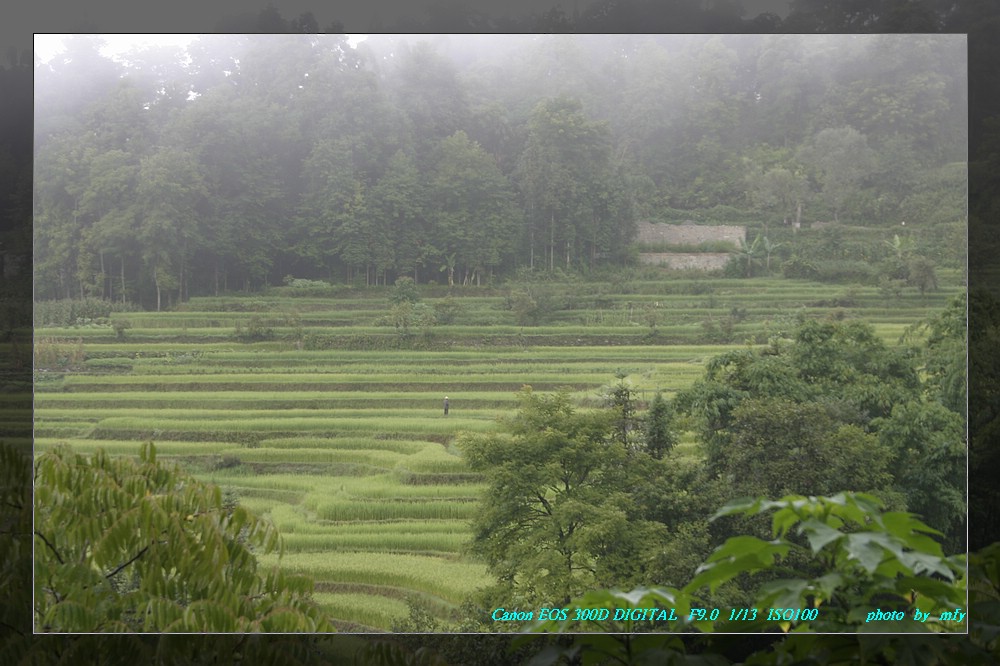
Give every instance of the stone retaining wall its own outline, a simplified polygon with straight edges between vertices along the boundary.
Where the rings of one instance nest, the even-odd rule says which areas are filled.
[[[707,225],[685,224],[680,225],[661,223],[638,222],[637,227],[637,243],[645,244],[698,245],[704,242],[714,242],[721,241],[730,242],[737,246],[740,240],[746,239],[746,227],[733,225]]]
[[[733,255],[726,253],[639,253],[639,262],[645,264],[659,265],[672,269],[719,270],[724,268]]]

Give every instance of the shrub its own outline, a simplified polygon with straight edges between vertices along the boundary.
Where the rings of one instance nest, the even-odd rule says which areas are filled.
[[[819,278],[819,270],[815,263],[804,259],[796,255],[794,255],[782,263],[782,271],[785,278],[815,280]]]
[[[403,303],[417,304],[420,300],[420,296],[415,282],[412,277],[402,276],[395,281],[394,285],[390,291],[389,300],[392,305],[399,305]]]
[[[275,336],[273,328],[267,325],[268,322],[262,317],[258,315],[254,315],[249,320],[245,329],[240,322],[237,322],[234,333],[234,337],[239,341],[244,343],[272,340]]]
[[[463,306],[455,299],[450,295],[441,300],[435,302],[433,306],[434,316],[437,323],[444,325],[453,323],[458,315],[462,312]]]
[[[837,283],[849,283],[872,284],[877,280],[877,269],[867,262],[851,260],[833,260],[817,262],[817,280],[824,282]]]
[[[906,280],[900,279],[893,279],[883,274],[879,279],[878,288],[879,292],[883,299],[887,302],[893,299],[898,300],[902,295],[903,290],[906,286]]]
[[[94,298],[68,299],[49,301],[41,301],[34,304],[34,320],[35,326],[70,326],[77,325],[79,321],[89,321],[106,320],[115,312],[135,312],[139,309],[133,304]]]
[[[315,280],[296,278],[288,274],[283,280],[285,285],[294,289],[303,289],[316,288],[325,289],[331,286],[328,282],[321,280]]]
[[[112,321],[112,326],[116,334],[116,338],[119,340],[125,340],[125,330],[132,328],[132,323],[129,319],[115,318]]]
[[[512,291],[508,297],[508,307],[514,313],[517,323],[522,326],[537,324],[542,314],[542,310],[538,303],[527,289],[518,289]]]
[[[83,367],[85,356],[82,338],[78,339],[74,345],[54,338],[41,338],[35,341],[34,350],[34,363],[36,369],[55,370],[75,370]]]
[[[817,307],[846,308],[857,307],[859,303],[857,289],[853,287],[849,287],[844,292],[829,299],[823,299],[807,303],[807,307]]]
[[[236,455],[226,454],[218,458],[213,465],[213,470],[221,470],[234,468],[239,466],[242,462]]]

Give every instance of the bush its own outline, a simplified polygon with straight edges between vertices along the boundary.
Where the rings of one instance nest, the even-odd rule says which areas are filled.
[[[906,280],[902,279],[893,279],[883,274],[879,279],[878,288],[881,296],[887,302],[893,299],[897,299],[901,298],[903,290],[907,285]]]
[[[732,341],[736,322],[731,315],[722,318],[716,319],[710,316],[701,322],[701,326],[703,333],[698,340],[698,344],[727,344]]]
[[[389,300],[392,305],[399,305],[403,303],[417,304],[420,300],[420,296],[413,278],[406,276],[402,276],[395,281],[394,285],[389,294]]]
[[[790,279],[799,279],[816,280],[819,276],[819,271],[817,266],[812,262],[794,255],[782,263],[782,272],[784,277]]]
[[[873,284],[877,281],[878,275],[877,269],[869,263],[863,261],[843,260],[833,260],[817,262],[817,274],[816,279],[822,282],[837,283],[848,283]]]
[[[237,322],[234,333],[234,337],[239,341],[245,343],[265,341],[274,339],[275,335],[273,328],[267,325],[267,321],[259,315],[254,315],[249,320],[246,328],[244,329],[241,323]]]
[[[130,320],[119,318],[112,319],[112,326],[116,334],[116,338],[119,340],[124,340],[126,330],[132,328],[132,323]]]
[[[315,280],[296,278],[290,275],[286,275],[283,281],[286,286],[296,289],[321,288],[328,288],[331,286],[328,282],[321,280]]]
[[[523,326],[537,324],[541,316],[542,311],[537,302],[528,290],[524,289],[519,289],[511,292],[508,298],[508,307],[514,314],[518,324]]]
[[[452,324],[456,318],[463,310],[463,306],[455,299],[450,295],[434,303],[433,308],[436,322],[443,325]]]
[[[727,278],[743,278],[747,276],[747,271],[746,262],[740,257],[735,255],[728,260],[722,272],[723,276]]]
[[[75,370],[83,367],[85,359],[82,339],[77,339],[74,345],[54,338],[41,338],[35,341],[34,350],[34,365],[36,369],[49,370]]]
[[[34,304],[34,326],[73,326],[83,321],[91,321],[106,320],[115,312],[135,312],[139,309],[133,304],[94,298],[68,299],[50,301],[41,301]]]
[[[227,454],[219,457],[214,463],[212,469],[217,470],[231,469],[237,467],[243,463],[236,455]]]
[[[851,308],[859,305],[857,288],[847,288],[844,292],[829,299],[823,299],[807,303],[807,307]],[[839,318],[844,318],[843,313]]]

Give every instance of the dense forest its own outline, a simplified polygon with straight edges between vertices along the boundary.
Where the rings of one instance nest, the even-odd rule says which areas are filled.
[[[344,35],[213,35],[196,38],[185,50],[143,49],[112,59],[101,55],[99,37],[72,36],[51,63],[36,65],[34,285],[36,300],[91,296],[161,309],[195,295],[254,289],[297,278],[388,284],[407,274],[417,281],[480,284],[520,267],[588,271],[632,261],[636,221],[736,223],[768,229],[821,220],[873,227],[929,229],[922,239],[929,246],[964,232],[967,113],[965,46],[962,37],[874,35],[840,36],[759,35],[583,36],[564,35],[371,36],[353,48]]]

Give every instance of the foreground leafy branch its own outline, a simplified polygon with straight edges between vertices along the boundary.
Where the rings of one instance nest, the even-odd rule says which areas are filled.
[[[157,462],[155,447],[149,442],[143,446],[138,460],[109,456],[100,450],[90,459],[62,446],[39,457],[35,465],[35,609],[35,630],[47,632],[156,631],[249,632],[253,631],[306,632],[332,631],[332,624],[311,600],[312,581],[259,567],[255,552],[281,552],[281,539],[275,527],[242,507],[226,507],[219,489]]]
[[[875,658],[921,650],[933,660],[920,659],[913,663],[983,663],[1000,634],[994,621],[975,647],[959,651],[933,638],[930,633],[964,633],[969,625],[966,599],[965,556],[945,556],[934,537],[940,534],[908,512],[883,512],[878,498],[858,493],[843,493],[828,497],[787,496],[775,501],[759,498],[728,503],[712,519],[771,513],[772,538],[769,542],[752,536],[734,536],[714,551],[684,588],[638,588],[630,592],[595,590],[572,600],[569,608],[608,609],[607,619],[574,623],[572,611],[565,620],[536,621],[525,631],[531,633],[601,632],[601,636],[581,635],[568,647],[552,647],[537,656],[535,664],[554,664],[568,659],[574,663],[665,663],[670,660],[730,663],[712,654],[688,655],[680,632],[701,632],[700,644],[710,645],[720,640],[709,635],[728,633],[787,632],[787,636],[768,649],[752,655],[745,663],[847,663],[860,650]],[[735,577],[753,574],[764,578],[747,613],[731,618],[735,609],[722,609],[714,623],[699,595],[706,587],[712,592]],[[970,598],[986,611],[997,605],[998,547],[972,559],[976,583],[970,587]],[[767,618],[771,608],[813,610],[818,618],[811,621]],[[888,637],[863,635],[872,632],[923,632],[927,638],[912,637],[905,642]],[[870,613],[877,610],[903,619],[875,622]],[[776,578],[780,566],[796,575]],[[965,612],[961,620],[949,619],[956,609]],[[843,636],[819,636],[812,632],[840,632]],[[532,638],[525,636],[514,645],[522,646]]]

